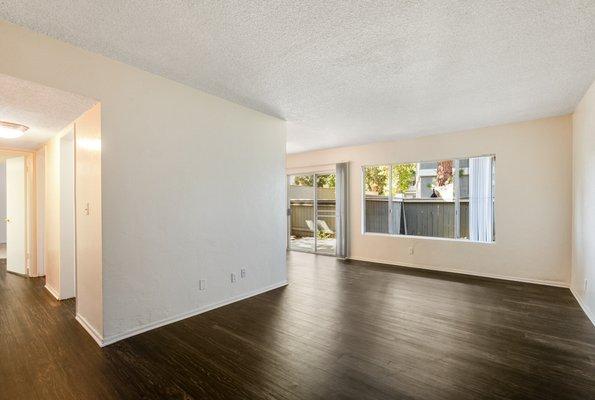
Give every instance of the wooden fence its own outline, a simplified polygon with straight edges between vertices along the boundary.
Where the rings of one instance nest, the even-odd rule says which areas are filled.
[[[413,199],[404,201],[405,216],[401,217],[402,204],[398,202],[392,202],[392,210],[393,226],[398,226],[400,221],[400,231],[395,233],[420,236],[425,236],[451,238],[455,238],[455,208],[454,203],[431,199]],[[383,233],[389,233],[388,220],[388,199],[382,196],[366,197],[366,232]],[[468,237],[468,200],[460,200],[460,222],[461,238]]]
[[[455,210],[454,203],[431,199],[406,200],[404,206],[405,216],[401,218],[401,202],[392,202],[393,209],[392,216],[394,226],[398,226],[400,221],[400,231],[396,233],[411,235],[451,238],[455,238]],[[389,233],[388,222],[388,198],[379,196],[366,198],[366,232],[383,233]],[[305,221],[314,221],[314,209],[312,200],[290,200],[291,212],[291,235],[298,237],[313,236],[312,232]],[[319,200],[318,206],[319,212],[319,220],[324,220],[331,230],[335,231],[335,200]],[[460,216],[461,238],[469,237],[468,207],[468,200],[461,200],[460,207]]]

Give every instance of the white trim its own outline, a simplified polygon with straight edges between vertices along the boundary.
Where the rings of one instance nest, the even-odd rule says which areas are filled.
[[[101,347],[105,346],[104,341],[102,336],[84,317],[77,313],[75,317],[75,318],[79,323],[95,341],[100,347]]]
[[[103,338],[101,346],[106,346],[127,338],[179,321],[235,302],[249,298],[287,285],[288,281],[286,280],[248,293],[232,297],[225,300],[200,307],[196,309],[157,321],[148,323],[122,333]]]
[[[516,277],[502,275],[482,273],[451,268],[429,266],[420,264],[401,262],[397,263],[374,259],[370,259],[358,257],[349,257],[350,260],[369,262],[393,266],[398,266],[428,270],[460,274],[481,277],[527,283],[566,288],[570,288],[569,283],[557,281],[542,280],[536,279]]]
[[[583,311],[595,327],[595,315],[587,306],[583,301],[576,291],[570,285],[570,290],[573,295],[582,309]]]
[[[58,291],[47,284],[44,286],[47,291],[57,300],[61,300],[60,296]]]
[[[415,235],[395,234],[375,232],[363,232],[362,235],[365,236],[384,236],[398,238],[406,238],[428,240],[450,241],[457,242],[484,245],[495,245],[496,241],[495,240],[488,242],[476,241],[468,239],[462,238],[449,238],[441,237],[423,236]]]
[[[318,172],[327,171],[335,171],[336,164],[323,164],[321,165],[317,165],[301,167],[286,168],[286,175],[293,175],[312,174],[312,171],[320,171]]]

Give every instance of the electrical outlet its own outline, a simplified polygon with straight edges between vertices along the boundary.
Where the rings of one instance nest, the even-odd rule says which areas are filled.
[[[245,278],[246,276],[246,270],[244,267],[242,270],[241,268],[240,274],[241,278]]]
[[[206,286],[206,281],[204,279],[200,279],[202,280],[199,280],[199,290],[201,291],[205,290]]]
[[[235,273],[231,273],[231,283],[235,283],[236,281],[236,275]]]
[[[413,247],[409,247],[409,255],[413,255],[414,253],[414,249]]]

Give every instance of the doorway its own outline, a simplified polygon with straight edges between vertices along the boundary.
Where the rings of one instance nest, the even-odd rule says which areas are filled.
[[[6,264],[7,271],[20,275],[26,276],[28,272],[27,231],[27,168],[25,156],[12,156],[6,158],[3,162],[3,166],[2,171],[4,174],[2,181],[4,194],[3,210],[4,218],[1,235],[4,240]]]
[[[336,255],[336,176],[334,171],[324,171],[322,172],[288,175],[288,249],[292,250],[327,255]]]

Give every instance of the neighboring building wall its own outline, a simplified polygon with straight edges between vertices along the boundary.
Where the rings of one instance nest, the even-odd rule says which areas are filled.
[[[573,203],[572,262],[572,282],[571,289],[595,325],[595,83],[593,83],[576,109],[573,119]]]
[[[286,227],[285,162],[286,126],[285,122],[174,82],[27,30],[0,20],[0,53],[12,55],[0,58],[0,73],[6,74],[97,99],[101,104],[102,222],[102,298],[94,301],[103,301],[103,337],[109,342],[248,296],[286,284],[287,280],[285,247]],[[238,274],[241,268],[247,268],[247,277],[231,284],[230,273]],[[198,291],[200,279],[206,279],[206,290]]]
[[[350,230],[352,258],[387,263],[566,286],[570,284],[571,182],[571,116],[558,117],[447,134],[362,146],[341,148],[288,155],[287,168],[292,171],[310,166],[350,161]],[[478,156],[487,154],[496,154],[495,210],[496,242],[491,244],[441,239],[431,239],[369,234],[362,234],[361,218],[362,192],[362,166],[404,162],[413,162]],[[409,248],[413,248],[415,254],[409,255]]]

